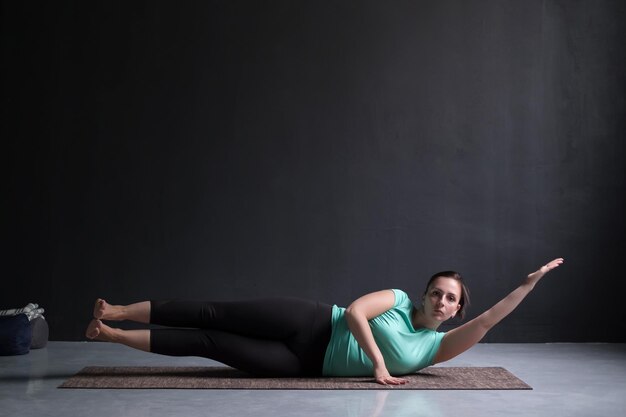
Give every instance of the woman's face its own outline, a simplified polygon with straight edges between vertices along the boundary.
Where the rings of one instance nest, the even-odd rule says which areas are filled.
[[[424,311],[427,317],[438,322],[442,322],[454,317],[460,308],[461,284],[455,279],[444,277],[439,277],[432,282],[423,298]]]

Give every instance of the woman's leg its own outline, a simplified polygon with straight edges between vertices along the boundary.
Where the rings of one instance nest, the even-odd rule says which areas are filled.
[[[97,319],[93,319],[90,323],[86,331],[87,338],[97,340],[118,343],[147,352],[151,352],[150,341],[150,330],[125,330],[109,327]]]
[[[266,370],[265,359],[281,356],[285,359],[272,361],[282,375],[290,374],[282,365],[293,362],[287,356],[275,352],[287,352],[299,359],[299,366],[288,365],[294,374],[320,375],[326,348],[330,339],[332,307],[326,304],[293,298],[268,298],[233,302],[151,301],[151,323],[172,327],[190,327],[199,329],[197,337],[209,342],[194,342],[195,346],[204,347],[201,351],[210,353],[192,355],[209,357],[254,373],[261,373],[253,367],[256,362]],[[163,332],[156,343],[155,335],[161,333],[152,332],[152,351],[157,353],[189,355],[181,342],[180,334],[175,330]],[[161,342],[169,343],[168,338],[175,348],[169,350],[160,348]],[[238,363],[239,359],[245,363],[245,367]],[[228,342],[235,343],[230,348]]]
[[[275,297],[231,302],[164,301],[151,301],[150,323],[164,326],[207,329],[214,329],[247,336],[275,340],[283,340],[297,337],[302,333],[307,333],[318,312],[319,303],[302,299],[286,297]]]
[[[331,333],[331,307],[325,304],[292,298],[273,298],[238,302],[215,302],[161,301],[142,302],[124,306],[111,305],[102,300],[97,300],[93,316],[106,320],[129,320],[187,329],[134,330],[128,331],[110,328],[96,319],[91,323],[87,331],[87,337],[124,344],[137,349],[174,356],[201,356],[211,358],[246,371],[257,374],[276,375],[320,375],[323,357]]]
[[[128,320],[146,324],[151,323],[171,327],[216,329],[249,336],[276,339],[284,339],[298,333],[309,326],[317,313],[319,303],[295,298],[277,297],[271,298],[232,302],[165,301],[145,301],[127,305],[112,305],[101,299],[97,299],[94,308],[94,318],[101,320],[121,321]]]
[[[197,356],[209,358],[249,373],[262,376],[298,376],[306,373],[300,358],[284,343],[280,341],[253,338],[217,330],[195,329],[152,329],[150,333],[151,352],[172,356]]]
[[[183,329],[124,330],[110,327],[97,319],[93,319],[87,328],[86,336],[90,339],[123,344],[139,350],[171,356],[198,356],[213,359],[251,374],[269,376],[296,376],[305,373],[300,359],[283,342],[257,339],[215,330]]]
[[[104,299],[97,299],[94,308],[93,314],[95,319],[118,321],[129,320],[141,323],[149,323],[150,319],[150,302],[148,301],[141,302],[128,305],[114,305],[108,304]]]

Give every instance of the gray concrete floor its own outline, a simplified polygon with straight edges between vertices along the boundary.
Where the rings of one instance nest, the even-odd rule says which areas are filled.
[[[85,366],[212,365],[217,363],[201,358],[172,358],[134,351],[125,347],[106,343],[50,342],[47,348],[33,351],[25,356],[0,357],[0,416],[14,417],[73,416],[148,416],[153,417],[177,415],[188,417],[199,416],[305,416],[310,417],[337,416],[457,416],[462,417],[495,415],[518,416],[626,416],[626,344],[481,344],[443,366],[503,366],[532,386],[532,391],[267,391],[241,390],[74,390],[56,388],[67,378]]]

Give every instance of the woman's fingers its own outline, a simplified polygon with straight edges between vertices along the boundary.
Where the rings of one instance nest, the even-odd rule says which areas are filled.
[[[556,268],[564,262],[564,259],[562,258],[558,258],[549,262],[546,266],[550,269]]]
[[[381,377],[376,379],[376,382],[382,385],[401,385],[405,384],[409,381],[407,380],[402,378],[398,378],[389,376],[387,377]]]

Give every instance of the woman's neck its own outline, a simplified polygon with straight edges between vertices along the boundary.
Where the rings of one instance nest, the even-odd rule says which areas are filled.
[[[434,320],[430,319],[430,320],[426,317],[423,306],[419,308],[413,308],[412,321],[413,328],[417,330],[420,329],[425,328],[436,331],[441,323],[441,322]]]

